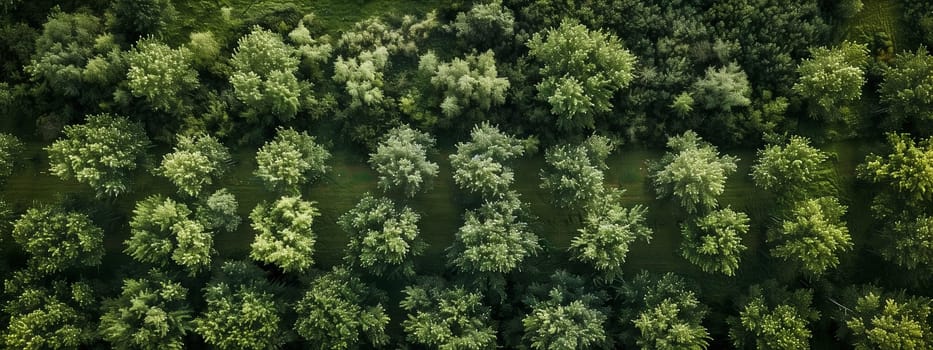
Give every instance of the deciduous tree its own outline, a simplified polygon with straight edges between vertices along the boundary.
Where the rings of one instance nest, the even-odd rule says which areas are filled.
[[[845,41],[839,46],[832,48],[822,47],[811,49],[812,58],[803,60],[797,68],[800,78],[792,89],[815,105],[815,115],[829,120],[847,120],[855,116],[854,105],[860,98],[862,87],[865,83],[865,69],[868,62],[868,47],[864,44],[858,44]]]
[[[461,271],[469,273],[507,273],[521,269],[522,262],[527,258],[535,255],[541,250],[537,235],[530,231],[523,217],[522,204],[515,193],[502,199],[485,202],[478,210],[468,210],[464,216],[464,222],[456,234],[454,244],[449,248],[448,258],[451,264]]]
[[[704,272],[721,273],[733,277],[739,266],[742,253],[748,248],[742,243],[742,239],[749,231],[749,218],[745,213],[733,211],[730,207],[713,211],[705,216],[697,218],[692,222],[684,223],[681,228],[684,239],[681,246],[681,253],[687,260],[701,268]]]
[[[313,264],[313,255],[316,235],[312,229],[314,219],[320,215],[319,211],[314,207],[315,203],[303,200],[299,197],[286,197],[280,198],[271,204],[264,202],[259,203],[250,214],[253,229],[258,232],[251,246],[250,257],[258,261],[278,266],[287,272],[304,272]]]
[[[59,208],[48,206],[42,206],[28,209],[13,225],[12,238],[29,256],[27,263],[29,267],[44,275],[61,272],[71,267],[95,266],[99,265],[104,254],[103,240],[104,232],[89,219],[87,215],[75,212],[69,212]]]
[[[697,300],[695,293],[689,289],[683,279],[672,273],[656,276],[643,272],[634,277],[630,282],[622,284],[618,297],[623,301],[620,312],[620,320],[625,324],[634,324],[634,329],[627,328],[619,335],[627,346],[636,346],[641,349],[673,350],[678,349],[706,349],[711,339],[709,333],[702,323],[708,309]]]
[[[179,191],[190,196],[195,197],[199,195],[204,187],[211,184],[225,173],[232,160],[228,149],[215,138],[206,134],[191,136],[180,135],[172,153],[166,154],[163,158],[160,167],[155,171],[165,177],[178,187]]]
[[[137,168],[146,155],[150,142],[141,126],[123,117],[102,114],[88,116],[85,124],[66,126],[64,132],[66,137],[53,143],[45,149],[49,154],[50,169],[53,174],[67,180],[73,179],[91,186],[99,196],[115,196],[129,191],[130,173]]]
[[[408,314],[407,319],[401,323],[410,342],[440,349],[486,349],[496,347],[496,333],[490,322],[490,312],[488,307],[483,304],[483,298],[481,294],[469,292],[461,287],[443,287],[439,281],[434,283],[409,286],[402,290],[405,296],[400,305]]]
[[[127,84],[133,95],[144,98],[155,110],[176,115],[182,115],[191,111],[191,107],[186,98],[199,84],[197,71],[192,67],[192,52],[185,47],[174,49],[152,38],[139,41],[126,57],[130,66],[127,76]]]
[[[670,150],[666,153],[659,163],[653,165],[651,175],[655,190],[660,198],[672,195],[680,200],[681,206],[689,213],[704,212],[715,208],[718,202],[718,198],[724,191],[727,177],[737,169],[737,158],[727,155],[720,155],[716,147],[703,140],[693,131],[688,131],[681,135],[672,137],[668,140],[667,146]]]
[[[883,71],[883,80],[879,87],[878,93],[883,104],[887,106],[890,123],[889,127],[893,129],[900,129],[904,122],[914,125],[915,130],[929,136],[926,128],[933,120],[933,57],[922,47],[913,52],[905,51],[897,55],[892,66]]]
[[[780,195],[801,194],[802,190],[808,189],[808,185],[817,180],[820,173],[825,167],[825,163],[829,156],[824,152],[810,145],[809,139],[793,135],[785,145],[771,144],[758,151],[758,160],[752,167],[751,175],[757,186],[763,189],[771,191]]]
[[[126,247],[123,251],[138,261],[164,267],[171,261],[181,266],[193,275],[208,268],[216,252],[213,247],[213,234],[209,231],[199,222],[189,217],[192,212],[185,204],[157,195],[153,195],[137,203],[130,223],[131,231],[131,237],[124,242]]]
[[[604,194],[604,170],[609,169],[604,162],[615,147],[607,137],[592,135],[581,144],[574,146],[559,145],[549,149],[545,155],[546,165],[539,174],[542,180],[541,188],[551,192],[556,204],[563,208],[572,208],[579,209],[584,207]]]
[[[154,270],[147,277],[136,279],[124,279],[122,291],[119,297],[104,302],[103,311],[100,322],[99,331],[103,339],[109,342],[117,349],[185,349],[185,337],[192,328],[192,311],[187,300],[188,289],[169,278],[164,274]]]
[[[856,350],[882,349],[886,350],[901,349],[919,349],[933,347],[933,300],[925,297],[909,296],[902,293],[887,293],[877,288],[869,288],[864,295],[859,296],[854,307],[844,320],[850,334],[851,341]]]
[[[430,76],[430,83],[435,90],[443,94],[442,102],[439,107],[443,115],[450,119],[461,115],[471,108],[483,112],[488,111],[491,107],[503,104],[506,98],[506,93],[510,85],[507,78],[499,77],[496,68],[495,54],[490,50],[480,54],[468,54],[463,59],[455,58],[449,62],[440,62],[434,52],[429,52],[421,56],[418,69],[424,74]]]
[[[262,180],[268,188],[294,194],[300,192],[300,187],[308,182],[312,182],[323,176],[330,167],[326,164],[331,157],[330,152],[321,145],[316,142],[314,137],[310,136],[307,132],[300,132],[290,128],[286,129],[278,129],[277,134],[274,139],[261,147],[256,156],[258,167],[254,174]]]
[[[228,232],[235,232],[241,220],[237,212],[238,204],[234,195],[225,189],[221,189],[216,191],[197,205],[196,210],[196,219],[209,230],[217,230],[222,229]]]
[[[492,198],[504,196],[514,180],[514,172],[505,162],[515,158],[521,157],[530,146],[528,140],[522,140],[501,131],[497,127],[484,122],[473,127],[470,142],[461,142],[456,145],[457,151],[449,156],[453,170],[453,177],[457,185],[461,188],[480,195],[485,198]]]
[[[297,333],[315,346],[330,349],[353,349],[363,344],[368,344],[374,347],[386,345],[389,339],[385,329],[391,320],[381,304],[372,302],[369,297],[369,288],[356,276],[346,269],[336,268],[333,270],[315,279],[310,288],[296,305],[298,317],[295,326]]]
[[[624,191],[618,190],[611,190],[602,196],[594,199],[587,208],[584,220],[584,227],[578,230],[578,235],[572,239],[569,248],[574,258],[594,267],[597,271],[611,278],[621,275],[621,269],[632,244],[638,239],[650,240],[653,233],[646,223],[646,208],[639,205],[630,208],[626,208],[621,205],[621,197]]]
[[[734,317],[729,319],[730,328],[729,335],[735,347],[741,349],[751,348],[784,350],[810,348],[810,340],[813,334],[808,327],[813,322],[819,319],[819,313],[811,308],[812,298],[812,291],[805,289],[789,291],[771,281],[763,285],[754,285],[750,287],[748,299],[741,305],[738,319]]]
[[[306,90],[309,86],[302,86],[295,75],[300,60],[295,56],[295,50],[283,42],[282,38],[277,34],[256,26],[250,33],[239,39],[237,47],[230,62],[234,70],[229,79],[237,99],[246,106],[243,116],[249,121],[263,125],[271,124],[276,121],[285,122],[294,118],[302,104],[302,89]]]
[[[839,264],[839,254],[852,249],[853,245],[848,230],[842,218],[847,208],[832,197],[822,197],[802,201],[797,203],[787,217],[780,223],[780,227],[769,234],[769,241],[776,242],[776,246],[770,251],[773,255],[799,264],[802,271],[809,275],[819,276],[827,270]]]
[[[413,258],[422,254],[427,245],[419,235],[418,222],[421,216],[408,207],[400,207],[387,198],[375,198],[367,194],[355,207],[340,217],[337,224],[350,236],[344,260],[351,266],[360,268],[377,276],[383,276],[387,274],[410,276],[415,274]]]
[[[606,346],[606,324],[607,318],[601,305],[601,297],[587,292],[582,278],[559,270],[552,275],[549,283],[530,286],[530,294],[525,301],[531,308],[530,312],[521,319],[524,329],[524,338],[532,349],[560,349],[569,350],[598,348]]]
[[[397,190],[408,197],[412,197],[426,187],[438,173],[439,164],[427,160],[427,155],[434,151],[435,139],[428,134],[404,125],[389,131],[378,145],[376,151],[370,154],[369,162],[379,176],[378,186],[385,191]]]

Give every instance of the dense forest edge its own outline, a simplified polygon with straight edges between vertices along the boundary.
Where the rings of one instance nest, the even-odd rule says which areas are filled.
[[[55,1],[0,0],[0,333],[0,347],[14,349],[373,349],[933,349],[933,2],[926,0],[528,0],[456,1],[120,0]]]

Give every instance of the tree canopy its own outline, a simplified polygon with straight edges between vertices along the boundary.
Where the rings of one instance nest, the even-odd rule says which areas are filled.
[[[427,156],[434,151],[435,139],[428,134],[411,128],[407,124],[390,130],[379,143],[375,152],[370,154],[369,163],[379,175],[378,186],[385,191],[395,190],[408,197],[412,197],[427,187],[437,175],[439,167],[437,163],[428,160]]]
[[[275,265],[287,272],[304,272],[314,263],[313,254],[317,236],[312,229],[315,218],[320,215],[315,202],[302,200],[301,197],[293,197],[285,196],[271,203],[262,202],[257,205],[250,214],[253,229],[258,232],[251,246],[250,257],[258,261]]]
[[[68,211],[52,206],[41,206],[28,209],[13,225],[12,238],[19,245],[29,254],[28,265],[40,274],[48,274],[60,272],[72,267],[95,266],[99,265],[104,254],[104,231],[92,222],[86,214]]]
[[[270,189],[292,193],[297,193],[304,184],[314,181],[325,175],[329,167],[327,163],[331,157],[330,152],[316,141],[314,137],[305,132],[300,132],[290,128],[279,128],[277,132],[275,138],[262,146],[256,154],[257,169],[254,173]]]
[[[705,212],[717,206],[719,196],[724,192],[727,177],[737,169],[737,158],[727,155],[720,155],[716,147],[705,141],[692,131],[688,131],[681,135],[672,137],[666,142],[669,150],[658,163],[654,164],[651,176],[654,188],[660,198],[668,196],[673,196],[677,198],[684,209],[689,213]]]
[[[392,275],[413,276],[415,272],[413,259],[424,252],[426,244],[420,236],[418,225],[421,216],[408,207],[400,207],[387,198],[377,198],[367,195],[352,209],[341,216],[338,220],[338,224],[350,236],[344,259],[350,266],[360,268],[377,276]]]

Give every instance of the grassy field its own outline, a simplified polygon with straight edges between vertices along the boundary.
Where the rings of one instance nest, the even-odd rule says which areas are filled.
[[[838,41],[847,40],[871,44],[875,33],[885,32],[893,44],[895,52],[905,49],[912,49],[911,44],[910,32],[902,15],[902,3],[898,0],[863,0],[864,7],[854,18],[837,26]]]

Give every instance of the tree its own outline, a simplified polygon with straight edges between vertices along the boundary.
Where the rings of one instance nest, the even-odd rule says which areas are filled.
[[[891,152],[885,156],[870,154],[859,168],[861,177],[877,184],[881,184],[903,197],[915,202],[933,200],[933,177],[927,176],[925,170],[933,165],[933,138],[929,138],[916,142],[907,134],[888,133],[887,139]]]
[[[263,273],[254,267],[242,262],[231,261],[224,263],[221,270],[222,274],[208,285],[204,290],[204,297],[207,307],[203,314],[195,320],[195,331],[202,336],[209,345],[222,349],[266,349],[279,348],[290,340],[283,327],[282,306],[277,301],[276,295],[271,292],[268,282],[261,280]]]
[[[235,232],[241,220],[237,212],[238,203],[234,195],[225,189],[221,189],[216,191],[196,206],[196,219],[208,230],[217,230],[222,229],[228,232]]]
[[[20,157],[24,150],[24,144],[16,136],[4,133],[0,133],[0,180],[5,179],[12,175],[16,167],[20,162],[18,158]]]
[[[190,50],[184,47],[173,49],[167,45],[152,39],[143,39],[136,44],[133,50],[128,53],[126,58],[130,66],[127,76],[127,83],[134,96],[145,98],[154,110],[182,116],[191,109],[185,97],[198,87],[199,83],[197,71],[192,67],[192,54]]]
[[[88,184],[96,191],[98,196],[116,196],[129,191],[129,175],[146,156],[146,151],[150,144],[149,140],[141,126],[123,117],[100,114],[88,116],[85,124],[66,126],[64,131],[66,138],[56,141],[45,150],[49,153],[50,170],[54,175],[66,180],[74,179],[79,182]]]
[[[893,227],[888,227],[882,232],[888,243],[882,246],[882,256],[888,260],[908,269],[913,270],[921,268],[933,268],[933,248],[929,243],[933,237],[933,217],[923,214],[918,217],[912,217],[906,212],[893,221]]]
[[[489,3],[478,3],[473,5],[469,11],[458,13],[453,23],[449,27],[455,32],[458,39],[464,40],[470,47],[479,48],[492,48],[502,43],[508,43],[514,36],[514,27],[515,17],[510,9],[502,5],[500,1],[496,1]]]
[[[454,244],[449,248],[448,257],[450,263],[462,272],[473,273],[507,273],[521,269],[521,264],[526,258],[536,255],[541,249],[536,234],[528,230],[527,223],[523,222],[522,204],[515,193],[495,201],[487,201],[477,210],[468,210],[464,216],[464,223],[456,234]]]
[[[179,283],[171,280],[163,273],[153,270],[147,277],[136,279],[125,279],[121,294],[118,298],[105,301],[99,327],[100,335],[116,349],[185,349],[185,337],[192,328],[192,311],[187,301],[188,290]]]
[[[628,208],[622,207],[621,203],[622,189],[607,192],[604,196],[594,199],[592,204],[588,207],[584,219],[584,227],[578,230],[578,235],[571,240],[569,249],[575,259],[582,261],[594,267],[597,271],[606,275],[611,278],[621,275],[621,267],[625,260],[631,244],[640,238],[649,242],[653,233],[646,223],[646,208],[639,205]]]
[[[206,134],[202,134],[194,136],[188,136],[180,135],[172,153],[167,154],[163,157],[161,165],[156,172],[167,178],[178,187],[181,192],[190,196],[195,197],[199,195],[204,186],[212,184],[213,180],[221,177],[226,171],[228,166],[232,159],[227,148],[215,138]]]
[[[24,288],[18,296],[7,304],[3,311],[10,316],[7,328],[2,336],[3,345],[10,349],[70,349],[91,346],[97,337],[94,327],[96,323],[87,313],[86,307],[97,301],[85,297],[94,293],[86,283],[76,283],[69,285],[57,280],[54,287],[50,290],[43,288],[29,286]]]
[[[385,191],[397,189],[407,197],[412,197],[426,187],[437,174],[439,168],[438,164],[427,160],[428,153],[433,152],[435,140],[428,134],[403,125],[390,130],[378,145],[375,153],[371,153],[369,162],[379,176],[378,186]]]
[[[495,347],[496,333],[490,322],[489,309],[483,303],[483,296],[477,293],[473,293],[459,287],[443,287],[439,281],[431,283],[409,286],[402,290],[405,296],[400,305],[408,314],[407,319],[401,323],[409,341],[429,347],[441,349],[485,349]]]
[[[739,317],[732,317],[728,320],[730,325],[729,335],[734,346],[739,349],[755,348],[760,349],[801,349],[810,347],[811,332],[808,328],[809,324],[819,319],[819,313],[811,308],[812,291],[805,289],[790,291],[770,281],[763,285],[754,285],[749,288],[749,295],[741,307]]]
[[[229,79],[237,99],[247,107],[243,115],[249,122],[267,125],[276,120],[283,122],[293,119],[301,106],[302,90],[310,88],[301,84],[295,75],[300,60],[295,56],[295,50],[287,45],[278,34],[255,26],[251,32],[238,40],[238,45],[230,61],[233,71]]]
[[[326,174],[329,167],[326,163],[331,157],[330,152],[314,140],[316,139],[305,132],[299,132],[291,128],[285,129],[279,128],[275,138],[263,145],[257,153],[256,158],[258,167],[254,174],[261,179],[268,188],[295,194],[300,192],[300,186],[316,180]]]
[[[607,318],[600,305],[602,300],[599,295],[586,292],[582,278],[558,269],[550,278],[550,283],[532,285],[529,289],[530,294],[525,301],[531,308],[530,312],[521,319],[524,330],[524,337],[532,349],[563,349],[568,350],[597,348],[606,344],[606,336],[605,325]]]
[[[418,222],[421,216],[408,207],[399,207],[388,198],[375,198],[367,194],[357,205],[339,218],[338,223],[343,230],[348,233],[349,239],[344,260],[352,267],[358,267],[377,276],[383,276],[387,274],[409,276],[413,276],[415,272],[413,259],[423,253],[427,245],[419,235]]]
[[[502,132],[495,126],[484,122],[474,126],[471,132],[471,140],[467,142],[460,142],[456,144],[457,151],[449,156],[453,170],[453,178],[459,187],[473,193],[477,193],[486,198],[495,198],[505,195],[514,179],[514,171],[503,163],[511,159],[521,157],[529,147],[528,142]]]
[[[449,119],[459,116],[471,108],[480,111],[487,111],[493,106],[504,104],[506,97],[506,93],[510,85],[508,79],[498,76],[494,52],[490,50],[478,55],[470,54],[462,59],[456,58],[449,62],[439,62],[437,57],[432,51],[421,56],[418,69],[424,74],[430,76],[430,83],[436,91],[443,93],[443,99],[440,105],[441,112]]]
[[[302,200],[299,196],[291,197],[285,196],[270,204],[263,202],[259,203],[250,214],[253,229],[258,232],[251,246],[250,257],[258,261],[275,265],[287,272],[305,272],[313,263],[313,256],[316,235],[311,228],[315,218],[321,214],[314,206],[316,203]]]
[[[184,204],[156,194],[136,203],[130,223],[131,237],[124,242],[126,246],[124,252],[140,262],[153,264],[157,266],[166,266],[171,260],[185,269],[192,275],[207,269],[210,265],[212,258],[216,253],[213,247],[213,234],[209,231],[199,222],[190,218],[192,211]]]
[[[663,157],[660,162],[652,166],[651,175],[655,190],[660,198],[672,195],[680,199],[681,206],[689,213],[705,212],[717,206],[717,197],[723,193],[727,176],[736,171],[738,159],[729,155],[720,156],[716,147],[704,141],[694,131],[688,131],[681,135],[669,138],[667,146],[670,150]]]
[[[388,62],[389,53],[386,47],[379,47],[371,51],[363,51],[359,56],[346,59],[340,56],[335,60],[333,80],[345,85],[345,90],[350,98],[350,108],[374,107],[382,104],[384,100],[384,93],[382,88],[384,84],[384,71]]]
[[[778,194],[801,194],[807,189],[809,184],[814,183],[825,166],[825,162],[829,157],[826,153],[810,145],[809,139],[793,135],[785,145],[771,144],[758,151],[758,160],[752,167],[751,175],[757,186]]]
[[[695,293],[688,288],[684,279],[672,273],[656,276],[642,272],[628,282],[621,285],[617,299],[624,301],[620,310],[620,320],[625,324],[634,324],[634,329],[628,329],[619,334],[626,345],[643,349],[672,350],[677,349],[706,349],[711,338],[702,322],[707,313],[707,308],[697,300]]]
[[[857,114],[852,109],[861,96],[862,87],[865,83],[865,69],[868,63],[868,50],[867,45],[844,41],[839,47],[833,48],[818,47],[811,50],[812,59],[803,60],[796,70],[801,77],[793,87],[794,91],[815,105],[815,114],[829,120],[846,120]]]
[[[866,293],[858,297],[854,310],[845,319],[845,324],[851,334],[851,341],[857,350],[881,349],[885,350],[904,349],[919,349],[933,347],[933,300],[923,297],[907,296],[902,293],[892,294],[887,293],[877,288],[870,288]]]
[[[715,273],[722,273],[728,276],[733,276],[738,269],[742,253],[748,248],[742,244],[742,237],[748,233],[749,227],[749,218],[745,213],[733,211],[730,207],[713,211],[705,216],[696,218],[694,222],[682,224],[681,228],[684,239],[681,246],[681,253],[686,259],[706,272]]]
[[[103,239],[104,234],[103,230],[94,224],[87,215],[75,212],[69,212],[59,208],[48,206],[41,206],[28,209],[13,225],[12,238],[18,244],[29,254],[28,266],[43,275],[61,272],[71,267],[95,266],[99,265],[104,254]]]
[[[176,11],[170,0],[117,0],[112,3],[112,8],[113,17],[111,27],[115,32],[124,34],[127,38],[131,42],[143,36],[161,34],[163,29],[176,15]]]
[[[729,112],[735,107],[748,107],[751,103],[749,97],[751,90],[747,76],[740,66],[734,63],[715,69],[711,66],[707,69],[704,77],[693,84],[691,96],[696,104],[706,110],[713,111]]]
[[[538,98],[548,103],[551,108],[551,113],[557,116],[557,126],[563,130],[593,129],[595,125],[595,116],[612,111],[612,99],[617,92],[631,83],[634,78],[636,57],[623,47],[621,41],[616,36],[600,31],[590,30],[584,25],[564,20],[559,27],[550,29],[534,34],[527,44],[530,50],[529,55],[541,63],[539,72],[544,79],[536,85]]]
[[[581,208],[603,195],[604,190],[603,183],[604,179],[603,170],[609,169],[604,162],[615,147],[607,137],[592,135],[579,145],[573,146],[564,145],[552,147],[545,153],[546,166],[541,170],[540,175],[542,181],[541,188],[551,192],[556,204],[563,208]]]
[[[90,14],[78,13],[71,14],[58,11],[53,11],[49,16],[48,21],[43,24],[42,34],[36,39],[35,54],[28,65],[23,68],[32,81],[42,88],[49,89],[54,95],[69,98],[80,98],[86,93],[90,97],[100,97],[90,93],[83,77],[89,62],[99,51],[95,49],[95,42],[103,32],[100,19]]]
[[[905,122],[910,123],[917,131],[924,132],[924,126],[928,126],[933,120],[933,58],[923,46],[914,52],[905,51],[897,55],[892,66],[883,71],[883,80],[880,85],[878,92],[881,102],[887,107],[890,123],[889,127],[897,129]]]
[[[374,347],[386,345],[389,340],[386,330],[390,320],[382,305],[368,300],[369,289],[360,279],[348,270],[336,267],[334,270],[316,278],[309,289],[295,307],[298,317],[294,329],[311,344],[320,348],[333,349],[352,349],[366,342]]]
[[[853,245],[848,230],[842,218],[847,208],[832,197],[821,197],[797,202],[788,217],[780,223],[780,228],[769,235],[769,241],[776,242],[776,246],[771,250],[772,255],[799,263],[802,270],[809,275],[819,276],[828,269],[836,266],[839,262],[839,254],[852,249]]]

